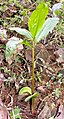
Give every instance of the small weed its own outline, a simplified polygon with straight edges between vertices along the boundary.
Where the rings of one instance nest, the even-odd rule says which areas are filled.
[[[20,108],[16,107],[13,109],[12,110],[10,113],[11,118],[14,119],[19,119],[17,118],[21,119],[20,114]]]

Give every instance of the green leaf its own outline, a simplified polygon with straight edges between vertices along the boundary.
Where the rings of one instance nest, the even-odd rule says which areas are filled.
[[[37,33],[41,28],[43,24],[45,21],[45,19],[48,13],[48,8],[47,4],[43,2],[43,3],[38,5],[36,9],[36,10],[33,11],[28,21],[29,32],[30,30],[31,33],[33,38],[34,40],[34,38]]]
[[[22,43],[23,44],[31,48],[32,48],[29,42],[25,40],[23,40]]]
[[[5,53],[6,61],[9,57],[10,58],[11,55],[14,54],[15,54],[15,50],[18,44],[22,42],[23,40],[16,37],[12,37],[7,43],[6,45],[6,49]]]
[[[15,115],[19,114],[20,112],[20,108],[19,107],[15,107],[13,110]]]
[[[23,87],[21,90],[20,88],[19,95],[22,95],[24,93],[32,94],[31,89],[30,87]]]
[[[55,11],[61,8],[62,7],[62,3],[57,3],[53,5],[52,10]]]
[[[36,42],[38,42],[43,38],[47,36],[49,32],[51,32],[56,25],[59,21],[59,18],[58,18],[54,17],[56,18],[48,18],[45,22],[40,30],[36,35],[35,38]]]
[[[54,116],[53,116],[48,119],[54,119]]]
[[[22,28],[16,27],[12,27],[8,29],[13,30],[15,31],[21,35],[23,35],[27,37],[27,38],[32,40],[32,36],[30,32],[27,30]]]
[[[15,119],[21,119],[21,116],[19,114],[15,116]]]
[[[35,98],[39,95],[38,94],[36,91],[33,95],[28,96],[25,100],[25,102],[29,101],[31,98]]]
[[[13,119],[13,113],[14,111],[14,115],[16,119],[19,118],[20,118],[20,113],[19,115],[20,111],[20,108],[19,107],[15,107],[10,113],[11,118]],[[13,112],[12,113],[12,111],[13,111]]]

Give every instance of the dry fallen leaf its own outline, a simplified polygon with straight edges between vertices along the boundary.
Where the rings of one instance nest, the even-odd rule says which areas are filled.
[[[39,86],[37,89],[38,91],[44,93],[42,94],[46,94],[46,90],[47,91],[45,87],[43,86]]]
[[[39,58],[43,60],[45,62],[47,62],[49,55],[48,51],[47,50],[43,44],[40,43],[36,45],[35,50],[35,55],[37,59]]]
[[[59,48],[58,50],[53,53],[56,54],[59,56],[56,60],[58,63],[64,63],[64,48]]]
[[[57,119],[64,119],[64,106],[62,105],[60,105],[58,113],[56,117],[54,118]]]
[[[32,60],[31,55],[31,50],[26,50],[25,53],[25,57],[27,61],[31,61]]]
[[[6,29],[0,29],[0,43],[4,43],[4,45],[7,41],[7,36],[6,31],[7,33]]]
[[[49,119],[50,116],[51,118],[51,112],[48,106],[46,105],[48,104],[46,104],[43,109],[38,116],[38,119]]]
[[[0,119],[11,119],[6,108],[3,103],[0,97]]]
[[[4,74],[0,72],[0,86],[1,86],[4,80]]]

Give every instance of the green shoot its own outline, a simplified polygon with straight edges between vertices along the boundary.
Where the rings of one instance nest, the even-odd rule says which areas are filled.
[[[27,37],[27,39],[31,40],[32,44],[31,46],[32,54],[32,82],[31,91],[30,88],[24,87],[25,88],[20,90],[20,94],[23,94],[21,93],[26,92],[30,94],[30,97],[29,95],[25,101],[27,101],[31,99],[32,97],[32,104],[31,111],[32,109],[32,114],[34,114],[34,98],[37,97],[37,93],[35,93],[34,88],[34,50],[37,43],[38,42],[42,39],[47,36],[50,31],[51,33],[54,27],[55,27],[59,20],[60,19],[56,17],[52,18],[47,18],[47,21],[46,19],[48,12],[48,7],[46,3],[44,1],[43,3],[38,5],[36,8],[37,9],[33,11],[28,21],[28,25],[29,31],[25,29],[16,27],[12,27],[8,29],[15,31],[21,35],[25,35],[23,36]],[[11,47],[9,47],[10,45],[10,41],[8,44],[7,42],[6,49],[6,53],[7,51],[7,46],[9,49],[9,51],[11,51]],[[25,45],[29,44],[27,42],[27,44],[24,42]],[[7,53],[6,57],[7,59],[7,55],[8,55]]]

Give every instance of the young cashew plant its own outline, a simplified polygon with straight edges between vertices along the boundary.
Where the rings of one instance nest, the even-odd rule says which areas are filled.
[[[43,2],[43,3],[38,5],[35,10],[34,10],[29,18],[28,23],[28,29],[30,30],[27,30],[22,28],[16,27],[12,27],[8,29],[13,30],[15,31],[21,35],[23,35],[32,42],[31,45],[29,45],[32,51],[32,83],[31,88],[27,86],[28,87],[22,87],[24,88],[20,89],[19,94],[22,95],[22,94],[27,92],[29,95],[25,100],[26,101],[30,100],[30,98],[32,102],[31,109],[33,115],[34,111],[34,98],[38,96],[38,93],[34,91],[34,52],[35,52],[34,50],[37,43],[42,39],[47,36],[49,32],[51,32],[58,22],[59,20],[60,19],[56,17],[50,18],[48,18],[46,19],[48,12],[48,8],[47,4]],[[19,40],[18,42],[26,45],[29,44],[27,41]],[[8,54],[8,48],[10,51],[9,42],[11,41],[8,41],[7,45],[6,43],[6,51]],[[15,47],[17,44],[16,42],[16,44]],[[13,44],[13,41],[12,42]]]

